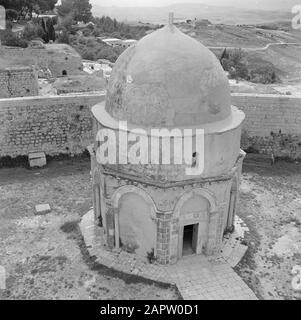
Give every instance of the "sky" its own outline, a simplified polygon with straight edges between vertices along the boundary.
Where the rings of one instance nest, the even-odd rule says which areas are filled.
[[[289,9],[300,2],[300,0],[245,0],[90,0],[92,4],[96,4],[96,3],[100,6],[121,6],[119,7],[128,6],[164,6],[176,3],[201,3],[222,6],[233,6],[243,8],[252,9],[256,9],[260,8],[273,11],[274,10]]]

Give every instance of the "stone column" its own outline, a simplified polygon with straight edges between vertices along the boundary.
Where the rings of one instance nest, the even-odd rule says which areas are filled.
[[[157,252],[156,250],[157,257],[157,261],[161,264],[168,264],[169,262],[169,251],[170,243],[171,217],[171,212],[157,212],[157,218],[158,216],[157,223]]]
[[[206,255],[212,255],[217,251],[221,244],[222,238],[222,233],[223,235],[222,229],[223,221],[221,213],[219,209],[218,212],[211,212],[209,217],[209,221],[208,238],[205,251]]]
[[[93,200],[94,212],[95,220],[100,227],[102,227],[101,207],[100,202],[100,186],[97,184],[96,183],[93,187]]]
[[[120,245],[119,227],[119,214],[118,209],[114,209],[114,219],[115,235],[115,248],[118,249],[119,249]]]
[[[175,218],[171,220],[170,235],[170,242],[169,246],[170,250],[169,255],[169,260],[172,265],[178,261],[178,251],[179,233],[179,218]]]
[[[107,209],[106,214],[106,232],[107,244],[110,249],[113,249],[115,246],[115,219],[114,221],[115,215],[115,211],[110,204],[106,204]]]

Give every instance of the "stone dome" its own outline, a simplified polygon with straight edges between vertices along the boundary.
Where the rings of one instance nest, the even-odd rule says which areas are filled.
[[[143,38],[136,44],[129,48],[120,56],[115,65],[109,81],[105,109],[114,119],[127,121],[132,124],[148,127],[172,127],[195,126],[223,120],[231,115],[230,89],[228,79],[218,60],[212,52],[199,42],[183,33],[173,25],[169,24],[163,28]]]

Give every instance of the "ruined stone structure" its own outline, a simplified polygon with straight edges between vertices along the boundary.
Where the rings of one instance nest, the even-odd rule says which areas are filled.
[[[38,82],[36,73],[34,68],[28,67],[9,67],[11,68],[0,69],[0,99],[3,98],[23,97],[30,96],[38,96]]]
[[[125,51],[116,62],[108,86],[106,101],[93,107],[95,144],[91,154],[93,185],[93,198],[96,223],[104,230],[107,246],[112,249],[120,249],[156,260],[162,264],[174,263],[185,255],[196,254],[212,255],[220,250],[224,233],[232,229],[238,196],[238,188],[244,154],[240,149],[241,128],[245,114],[232,105],[228,80],[215,55],[197,41],[182,33],[171,23],[165,27],[147,36]],[[99,154],[101,144],[99,132],[106,127],[116,137],[116,145],[112,139],[107,144],[116,146],[119,159],[125,155],[129,155],[127,163],[123,164],[117,159],[117,164],[103,162]],[[193,152],[188,154],[184,150],[184,157],[192,158],[190,164],[176,162],[173,156],[167,157],[171,164],[167,164],[165,156],[167,149],[164,143],[171,137],[165,132],[154,133],[153,128],[173,130],[169,151],[171,155],[176,146],[185,145],[186,136],[192,140]],[[144,152],[150,154],[152,143],[159,146],[156,161],[147,156],[147,164],[133,164],[130,160],[131,155],[125,152],[133,147],[133,141],[141,141],[141,146],[149,145]],[[202,171],[198,160],[201,155],[196,145],[203,143],[204,167]],[[131,141],[123,139],[119,133],[131,135]],[[120,121],[127,121],[127,126],[120,127]],[[140,157],[145,159],[141,150]]]
[[[26,61],[26,65],[30,64],[35,65],[37,69],[45,70],[49,69],[51,71],[52,77],[56,78],[65,75],[76,74],[83,69],[81,56],[70,46],[65,44],[45,44],[44,48],[36,47],[23,48],[13,47],[0,46],[0,57],[8,61],[13,60],[12,64],[19,64],[23,65],[25,63],[22,61]]]

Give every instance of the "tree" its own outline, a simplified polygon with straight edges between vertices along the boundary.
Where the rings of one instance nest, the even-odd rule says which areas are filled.
[[[28,15],[31,19],[33,12],[34,12],[38,14],[53,10],[58,0],[0,0],[0,5],[4,7],[7,10],[14,10],[18,13],[18,17],[22,17],[24,18]]]
[[[39,38],[43,39],[45,34],[44,31],[41,26],[36,24],[30,23],[25,26],[23,34],[23,38],[29,41],[34,40],[38,38]]]
[[[19,16],[18,12],[16,10],[12,9],[7,9],[6,12],[6,19],[10,21],[17,20]]]
[[[92,17],[92,5],[91,5],[89,0],[62,0],[62,4],[58,8],[58,12],[61,17],[65,17],[71,14],[72,14],[75,21],[82,21],[85,23],[91,21]]]
[[[73,15],[73,0],[62,0],[61,5],[57,7],[57,10],[60,17],[65,18],[65,17]]]
[[[91,21],[92,15],[92,6],[89,1],[90,0],[74,0],[74,8],[75,14],[74,16],[76,21],[82,21],[85,23]]]

